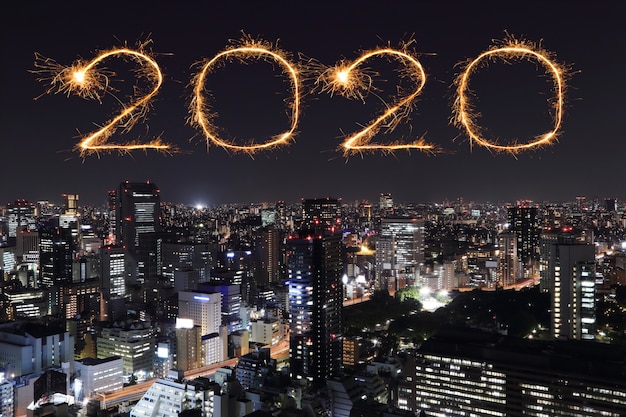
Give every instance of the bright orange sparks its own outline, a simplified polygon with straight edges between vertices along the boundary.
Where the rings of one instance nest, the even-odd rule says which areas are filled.
[[[406,51],[388,48],[382,48],[365,53],[349,64],[342,62],[335,66],[324,71],[318,79],[322,84],[322,91],[326,91],[332,95],[336,93],[349,98],[358,98],[364,101],[365,96],[372,86],[372,76],[367,71],[359,68],[366,60],[381,56],[390,56],[400,61],[406,68],[401,74],[417,85],[410,94],[398,98],[396,102],[387,106],[384,112],[363,129],[348,136],[342,144],[344,155],[365,151],[377,151],[390,152],[403,149],[434,150],[434,145],[426,144],[423,138],[411,143],[404,143],[396,142],[386,145],[370,143],[371,139],[383,128],[390,134],[400,122],[407,117],[411,110],[415,99],[421,92],[426,82],[426,74],[420,62]]]
[[[557,140],[557,132],[561,128],[565,90],[565,70],[558,64],[554,62],[550,53],[528,42],[522,41],[509,37],[505,42],[504,46],[494,46],[468,63],[462,73],[456,79],[457,91],[457,96],[454,106],[454,122],[459,127],[463,127],[468,134],[471,146],[474,141],[480,145],[496,151],[501,151],[514,153],[550,144]],[[470,94],[469,83],[472,74],[488,61],[495,58],[514,58],[535,60],[541,63],[552,76],[555,96],[553,102],[553,112],[554,125],[553,129],[526,143],[520,144],[503,145],[487,140],[474,120],[477,117],[469,98]]]
[[[73,73],[74,80],[78,83],[84,83],[85,79],[85,72],[80,70],[78,70]]]
[[[76,146],[82,156],[103,151],[111,151],[126,152],[134,150],[144,150],[151,149],[165,151],[172,151],[170,145],[165,144],[159,139],[146,143],[112,144],[106,142],[120,127],[123,132],[128,132],[136,122],[144,117],[149,109],[150,101],[157,93],[163,81],[163,75],[156,61],[147,53],[142,50],[136,50],[125,48],[119,48],[103,52],[89,62],[78,61],[70,67],[64,67],[49,59],[36,55],[36,72],[50,75],[41,79],[49,81],[51,86],[47,92],[75,94],[85,98],[101,101],[103,95],[109,93],[109,80],[113,73],[104,69],[97,69],[98,64],[110,57],[121,57],[128,58],[140,64],[139,75],[147,78],[153,85],[152,89],[129,104],[125,104],[119,114],[114,117],[99,129],[82,137],[81,142]]]
[[[245,152],[251,154],[257,151],[288,144],[293,138],[298,124],[300,108],[300,87],[299,72],[295,64],[290,62],[285,53],[268,43],[256,40],[244,39],[240,46],[229,47],[203,63],[202,67],[193,80],[193,96],[190,107],[190,123],[201,129],[207,139],[207,143],[211,142],[226,149]],[[277,135],[263,143],[247,145],[237,145],[220,137],[217,133],[217,128],[214,123],[215,113],[210,112],[210,106],[205,98],[206,92],[205,86],[207,77],[216,67],[220,61],[236,59],[268,59],[277,62],[282,68],[284,73],[289,77],[292,93],[292,101],[288,104],[290,111],[290,128],[284,132]]]

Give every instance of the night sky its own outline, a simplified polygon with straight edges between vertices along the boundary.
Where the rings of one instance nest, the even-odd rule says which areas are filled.
[[[153,181],[159,186],[163,200],[188,204],[252,203],[329,196],[347,201],[362,200],[376,201],[380,192],[389,192],[399,202],[431,202],[452,199],[503,202],[525,199],[537,201],[567,201],[579,196],[626,199],[626,33],[624,1],[388,1],[376,3],[370,1],[316,2],[170,1],[51,2],[47,1],[14,2],[2,14],[0,27],[2,51],[0,133],[0,205],[17,199],[61,201],[61,193],[79,194],[81,204],[101,205],[120,181]],[[399,88],[413,88],[398,75],[398,61],[373,60],[368,66],[380,76],[373,78],[377,91],[362,102],[315,91],[315,73],[306,73],[301,115],[295,140],[288,146],[250,155],[229,152],[214,145],[207,147],[202,133],[187,123],[192,78],[198,67],[193,65],[220,52],[233,40],[241,39],[243,34],[277,44],[293,61],[332,65],[341,59],[354,60],[362,51],[412,40],[411,48],[427,72],[427,82],[407,122],[390,134],[373,138],[380,143],[423,136],[444,151],[432,154],[419,151],[354,155],[346,159],[339,149],[343,136],[374,118]],[[455,93],[453,83],[462,66],[456,65],[476,56],[508,34],[539,44],[569,69],[565,110],[559,141],[551,146],[515,155],[495,154],[478,145],[471,148],[464,132],[450,124]],[[35,52],[68,66],[78,58],[91,59],[99,51],[126,45],[132,47],[146,40],[166,78],[146,119],[126,135],[114,135],[112,143],[160,137],[182,150],[175,154],[135,151],[131,155],[105,154],[82,157],[74,150],[78,133],[87,133],[110,118],[120,107],[112,97],[104,97],[101,103],[63,94],[44,94],[48,86],[33,73]],[[207,84],[220,128],[237,143],[262,142],[289,127],[288,111],[283,102],[289,98],[289,86],[278,65],[252,60],[246,64],[230,63],[217,70]],[[495,137],[524,140],[552,129],[549,100],[553,97],[551,79],[536,62],[512,61],[512,65],[495,62],[471,78],[481,124]],[[120,77],[111,81],[123,92],[135,83],[128,77],[130,65],[111,59],[105,65]]]

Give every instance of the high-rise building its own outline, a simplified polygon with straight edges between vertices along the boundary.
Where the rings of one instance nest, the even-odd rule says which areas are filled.
[[[189,319],[177,319],[176,324],[176,355],[177,369],[185,371],[201,367],[203,363],[202,356],[201,327],[198,325],[194,325],[193,320]]]
[[[327,230],[332,231],[341,229],[341,211],[340,200],[333,198],[318,198],[314,199],[304,199],[302,202],[302,229],[307,230],[313,230],[318,234],[322,231]]]
[[[70,215],[77,215],[78,213],[78,206],[79,196],[74,194],[63,194],[62,196],[64,199],[64,204],[65,214]]]
[[[389,215],[393,213],[394,205],[392,195],[391,193],[381,193],[379,197],[379,207],[382,215]]]
[[[551,282],[549,281],[554,277],[550,273],[549,267],[551,254],[552,246],[556,244],[593,244],[593,237],[589,230],[575,228],[571,226],[563,226],[558,228],[550,227],[546,227],[542,232],[540,236],[540,267],[539,271],[540,279],[540,290],[547,293],[550,289]]]
[[[271,358],[270,352],[270,348],[261,348],[259,350],[240,356],[237,364],[235,368],[236,377],[244,390],[253,389],[259,390],[263,387],[264,379],[270,371],[276,369],[276,360]]]
[[[219,329],[222,324],[222,294],[219,292],[198,292],[182,291],[178,293],[179,306],[178,317],[182,319],[189,319],[193,320],[194,324],[200,326],[202,336],[209,334],[218,333]]]
[[[605,198],[604,203],[605,201],[605,211],[610,212],[616,212],[618,207],[618,200],[615,198]]]
[[[14,393],[15,389],[15,382],[8,380],[4,380],[4,375],[0,375],[0,416],[5,417],[14,416],[16,407],[15,406],[15,397]]]
[[[260,275],[257,281],[258,285],[265,285],[278,282],[280,274],[279,262],[280,260],[280,232],[273,224],[262,229],[257,236],[255,240],[255,254],[258,264],[257,271]]]
[[[40,236],[38,231],[29,230],[24,227],[19,227],[17,232],[16,241],[16,250],[15,254],[19,263],[34,263],[39,265],[40,260],[39,256],[40,240]]]
[[[510,286],[516,283],[518,279],[522,278],[522,265],[518,257],[517,244],[517,238],[515,233],[510,231],[504,231],[498,235],[499,254],[498,275],[498,286],[505,288]]]
[[[398,282],[416,282],[419,267],[424,261],[425,256],[424,249],[424,219],[420,218],[400,217],[381,218],[381,230],[379,239],[376,243],[376,270],[379,282],[387,281],[390,291],[403,287]]]
[[[551,246],[547,278],[550,283],[552,335],[554,339],[572,339],[595,340],[595,251],[593,245],[573,243],[556,243]]]
[[[568,341],[546,341],[503,338],[499,335],[479,334],[468,335],[466,330],[455,329],[453,333],[436,335],[423,343],[415,354],[415,373],[403,382],[398,405],[402,408],[416,412],[422,411],[428,416],[480,416],[521,417],[568,416],[577,417],[600,416],[620,417],[626,414],[626,380],[624,376],[624,360],[623,349],[614,345]],[[406,398],[407,393],[413,394],[411,398]]]
[[[126,248],[129,277],[131,282],[143,282],[148,276],[154,276],[158,273],[157,268],[157,234],[161,231],[160,222],[161,217],[160,200],[160,191],[155,184],[150,182],[138,183],[125,181],[121,183],[117,195],[116,217],[117,221],[117,242]]]
[[[166,242],[161,244],[161,262],[160,260],[161,269],[160,273],[165,278],[169,279],[172,285],[175,285],[174,276],[176,271],[193,269],[194,249],[194,243],[168,243]],[[193,288],[183,288],[183,290],[191,289]]]
[[[102,320],[116,320],[121,318],[127,314],[124,308],[126,295],[126,288],[125,273],[126,257],[124,248],[121,246],[105,245],[100,250],[100,268],[101,290],[102,294],[100,315]]]
[[[0,324],[0,367],[8,371],[16,377],[32,374],[39,374],[47,368],[60,367],[63,362],[72,362],[74,354],[74,339],[69,332],[52,324],[45,325],[28,321],[18,321]]]
[[[226,358],[227,348],[227,328],[222,326],[222,294],[218,292],[213,293],[182,291],[178,293],[179,306],[178,304],[178,319],[191,319],[194,326],[200,326],[200,330],[202,349],[203,365],[208,365],[222,361]]]
[[[116,190],[109,190],[108,195],[108,230],[107,243],[111,244],[115,243],[116,239],[117,229],[118,224],[117,211],[118,203]]]
[[[540,229],[539,224],[538,207],[530,204],[530,202],[521,202],[520,204],[507,207],[507,219],[509,226],[509,230],[515,233],[517,240],[517,244],[518,258],[522,263],[524,270],[524,277],[527,278],[533,277],[539,273],[539,237]]]
[[[100,335],[97,339],[97,358],[104,359],[114,356],[118,356],[122,358],[123,362],[123,372],[126,377],[134,375],[140,379],[151,377],[153,371],[155,352],[155,339],[154,330],[149,322],[135,321],[129,321],[125,322],[116,322],[110,327],[103,327]]]
[[[24,227],[28,230],[37,230],[36,222],[38,214],[38,210],[36,204],[23,200],[18,200],[13,203],[8,203],[6,207],[6,214],[8,219],[7,223],[8,227],[8,235],[10,239],[16,237],[17,231],[20,226]]]
[[[71,229],[50,225],[40,230],[40,285],[44,287],[49,287],[56,285],[68,284],[72,282],[72,267],[75,247]]]
[[[207,293],[221,293],[221,325],[226,326],[228,330],[228,334],[242,329],[241,311],[242,301],[241,290],[239,285],[230,284],[226,284],[207,282],[209,283],[202,283],[198,285],[198,290]]]
[[[302,231],[297,236],[293,236],[287,241],[289,294],[290,332],[290,369],[293,377],[299,379],[307,379],[314,384],[320,384],[340,369],[342,360],[342,336],[341,317],[343,297],[343,289],[341,279],[343,273],[341,236],[337,234],[319,237]]]

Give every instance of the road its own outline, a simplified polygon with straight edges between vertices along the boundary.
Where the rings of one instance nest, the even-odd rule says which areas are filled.
[[[116,406],[124,402],[131,402],[138,401],[157,379],[145,380],[134,385],[124,387],[114,392],[107,394],[97,394],[94,399],[100,400],[102,409]],[[235,366],[239,358],[233,358],[219,363],[191,370],[185,372],[185,378],[192,379],[199,377],[206,377],[214,375],[219,368],[230,366]],[[277,359],[281,358],[289,354],[289,340],[283,340],[276,345],[271,347],[271,356]]]
[[[106,394],[98,394],[92,398],[101,401],[101,408],[110,408],[118,405],[124,402],[131,402],[138,401],[157,379],[156,378],[140,382],[134,385],[124,387],[114,392]],[[219,368],[237,365],[238,358],[233,358],[222,362],[191,370],[185,372],[185,378],[192,379],[199,377],[208,377],[214,375]],[[271,347],[271,356],[276,359],[286,359],[289,355],[289,341],[287,337],[286,339],[281,341],[276,345]],[[344,301],[344,306],[348,306],[369,300],[369,294],[355,299]]]

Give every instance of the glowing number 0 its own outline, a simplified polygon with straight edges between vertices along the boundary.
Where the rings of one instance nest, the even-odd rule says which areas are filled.
[[[155,83],[152,90],[132,103],[123,107],[122,111],[108,122],[101,128],[84,136],[78,145],[78,149],[82,155],[104,151],[127,151],[141,149],[170,150],[170,145],[162,143],[160,139],[144,144],[137,143],[121,144],[107,144],[107,139],[111,137],[118,127],[122,127],[125,132],[129,131],[139,119],[143,117],[148,110],[150,101],[157,93],[163,81],[163,77],[159,67],[155,60],[145,53],[127,48],[119,48],[102,53],[88,63],[79,62],[70,67],[63,67],[48,60],[38,66],[53,72],[52,85],[58,85],[57,92],[75,93],[82,97],[100,100],[102,94],[106,93],[109,86],[109,78],[106,73],[96,71],[95,66],[105,59],[116,55],[127,56],[142,64],[148,64],[148,70],[142,66],[142,74]]]
[[[475,142],[480,145],[496,151],[504,151],[513,153],[549,144],[556,139],[558,131],[561,125],[564,96],[564,82],[563,78],[564,70],[557,64],[550,59],[550,54],[528,43],[510,38],[504,47],[495,47],[483,53],[469,63],[457,79],[457,98],[454,105],[455,123],[459,128],[464,128],[470,138],[470,144]],[[489,141],[481,135],[479,126],[473,121],[472,106],[468,97],[468,87],[471,74],[475,71],[483,60],[496,57],[514,57],[516,56],[529,59],[533,58],[539,61],[553,76],[556,99],[553,104],[554,110],[554,128],[550,131],[538,136],[532,141],[522,144],[502,145]]]
[[[323,73],[320,78],[323,83],[322,89],[332,94],[336,92],[347,97],[358,97],[363,99],[362,90],[370,88],[371,82],[369,75],[357,69],[362,63],[371,58],[381,55],[390,55],[400,60],[404,65],[411,66],[414,71],[407,72],[409,78],[417,84],[416,90],[389,106],[385,112],[363,129],[350,135],[342,144],[345,154],[360,152],[367,150],[374,151],[378,150],[391,152],[395,150],[406,149],[433,150],[433,146],[426,143],[421,139],[409,144],[393,143],[388,145],[370,144],[371,139],[378,133],[385,122],[387,131],[392,131],[396,126],[408,113],[411,109],[413,100],[420,94],[426,82],[426,73],[418,60],[405,52],[393,49],[378,49],[364,54],[350,64],[341,63]]]
[[[190,108],[191,116],[191,124],[200,128],[208,140],[221,147],[235,151],[241,151],[251,153],[260,150],[286,144],[292,137],[298,123],[300,99],[300,90],[298,72],[295,66],[286,59],[283,53],[259,42],[250,42],[240,47],[235,47],[225,50],[203,64],[202,68],[193,80],[194,92]],[[206,76],[214,69],[219,60],[231,58],[240,57],[261,59],[263,57],[268,57],[277,62],[283,67],[284,71],[290,78],[293,96],[293,101],[290,105],[291,113],[290,119],[291,123],[290,129],[276,136],[271,140],[263,143],[243,146],[234,144],[219,137],[215,126],[210,119],[209,107],[204,98],[204,88]]]

